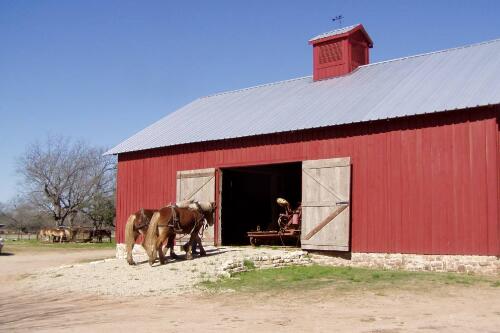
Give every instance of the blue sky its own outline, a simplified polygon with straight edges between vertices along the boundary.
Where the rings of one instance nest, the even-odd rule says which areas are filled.
[[[18,192],[18,179],[15,172],[16,159],[30,142],[43,139],[49,134],[59,134],[85,140],[94,145],[111,147],[172,111],[198,97],[263,83],[310,75],[312,67],[311,48],[306,41],[314,35],[337,28],[330,18],[343,13],[343,26],[362,22],[375,43],[370,56],[373,62],[500,38],[500,1],[255,1],[61,1],[0,1],[0,201],[7,201]]]

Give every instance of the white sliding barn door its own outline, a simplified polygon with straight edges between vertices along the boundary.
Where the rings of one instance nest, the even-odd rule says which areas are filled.
[[[303,161],[302,168],[302,212],[301,245],[302,249],[341,251],[349,251],[350,229],[350,194],[351,168],[350,157]]]
[[[206,201],[215,202],[215,168],[211,168],[207,169],[203,169],[183,171],[177,171],[176,200],[180,201],[192,199],[196,201]],[[205,229],[203,240],[203,244],[210,245],[214,245],[214,226],[210,226]],[[187,235],[182,238],[178,244],[182,244],[188,239],[189,235]]]

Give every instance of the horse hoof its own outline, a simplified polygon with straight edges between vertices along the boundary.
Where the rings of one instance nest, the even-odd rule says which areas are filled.
[[[200,252],[200,256],[206,256],[206,252],[204,251],[202,252]]]
[[[173,259],[178,259],[179,257],[174,253],[175,254],[171,254],[170,257]]]
[[[135,266],[135,262],[132,262],[128,261],[128,264],[133,266],[134,264]]]

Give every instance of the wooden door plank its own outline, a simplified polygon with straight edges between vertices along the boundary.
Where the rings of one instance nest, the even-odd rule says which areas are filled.
[[[213,174],[213,172],[208,172],[190,173],[183,173],[181,170],[181,172],[177,174],[177,179],[193,178],[208,177],[212,176]]]
[[[303,161],[302,166],[303,164],[303,168],[326,168],[337,167],[350,166],[351,162],[349,157],[345,157],[343,158],[322,159],[318,160],[309,160]]]
[[[311,230],[303,239],[304,240],[308,240],[310,239],[328,224],[333,220],[350,205],[341,205],[336,209],[329,215],[320,223]]]
[[[187,195],[184,196],[183,200],[187,200],[192,199],[195,195],[197,193],[207,185],[215,176],[212,176],[210,177],[200,185],[193,190]],[[201,176],[200,178],[202,178]]]
[[[176,182],[177,186],[176,191],[176,200],[179,201],[191,199],[202,201],[215,201],[215,171],[214,167],[209,169],[188,170],[178,171],[176,177]],[[214,245],[215,239],[214,230],[214,226],[205,228],[204,235],[202,240],[203,244]],[[178,244],[184,243],[188,239],[188,235],[177,240]]]
[[[315,176],[306,169],[301,170],[307,175],[317,182],[317,183],[329,192],[334,196],[336,197],[338,201],[347,201],[343,199],[342,199],[340,195],[334,190],[329,186],[325,185],[319,178]]]
[[[302,248],[307,249],[348,251],[350,239],[350,186],[351,174],[350,157],[344,158],[308,161],[303,161],[302,170],[302,236]]]

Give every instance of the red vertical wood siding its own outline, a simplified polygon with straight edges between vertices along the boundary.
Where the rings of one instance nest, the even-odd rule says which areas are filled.
[[[177,171],[213,167],[219,168],[235,166],[265,164],[349,156],[352,161],[352,205],[351,248],[353,252],[382,252],[399,253],[500,255],[499,189],[500,183],[500,160],[499,107],[489,107],[471,110],[450,112],[301,131],[203,143],[190,144],[119,155],[117,183],[117,241],[123,242],[123,227],[128,215],[141,207],[156,208],[175,200],[175,177]]]

